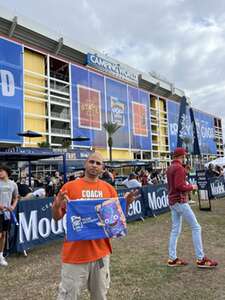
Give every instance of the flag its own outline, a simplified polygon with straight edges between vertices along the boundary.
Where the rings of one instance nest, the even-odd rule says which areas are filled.
[[[67,207],[67,235],[66,239],[69,241],[90,240],[95,240],[105,238],[115,238],[127,235],[127,228],[125,215],[126,213],[126,200],[123,198],[112,198],[110,199],[84,200],[72,200],[68,202]]]
[[[193,110],[190,106],[190,116],[193,128],[194,143],[193,144],[193,150],[192,154],[195,155],[201,155],[201,153],[199,143],[198,137],[196,124]]]

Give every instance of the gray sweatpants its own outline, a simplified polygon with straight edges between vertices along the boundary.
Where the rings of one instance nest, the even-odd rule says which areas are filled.
[[[110,256],[105,256],[107,257],[102,258],[103,264],[99,261],[81,264],[68,264],[62,263],[61,282],[59,288],[59,292],[57,300],[78,300],[82,288],[88,288],[91,296],[90,300],[107,300],[107,297],[106,297],[109,286],[110,280],[109,266]]]

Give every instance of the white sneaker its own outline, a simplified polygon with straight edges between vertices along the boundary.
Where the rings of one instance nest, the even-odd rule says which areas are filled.
[[[0,266],[8,266],[8,264],[5,258],[4,257],[0,257]]]

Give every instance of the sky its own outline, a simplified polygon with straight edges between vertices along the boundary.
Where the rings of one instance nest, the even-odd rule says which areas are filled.
[[[55,0],[36,1],[28,0],[0,0],[0,5],[12,10],[16,15],[21,14],[50,29],[81,43],[101,51],[110,56],[145,72],[154,72],[184,91],[191,100],[194,107],[219,116],[223,118],[223,128],[225,132],[225,34],[225,0],[165,0],[161,1],[153,0],[67,0],[63,1]]]

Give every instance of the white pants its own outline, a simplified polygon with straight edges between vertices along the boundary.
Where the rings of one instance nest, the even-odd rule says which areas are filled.
[[[80,264],[62,264],[61,281],[59,288],[59,292],[57,300],[78,300],[80,295],[81,289],[87,287],[89,291],[91,296],[90,300],[107,300],[107,297],[106,297],[109,286],[110,280],[109,266],[110,256],[105,256],[107,257],[102,258],[102,262],[100,261],[96,261],[88,263]]]

